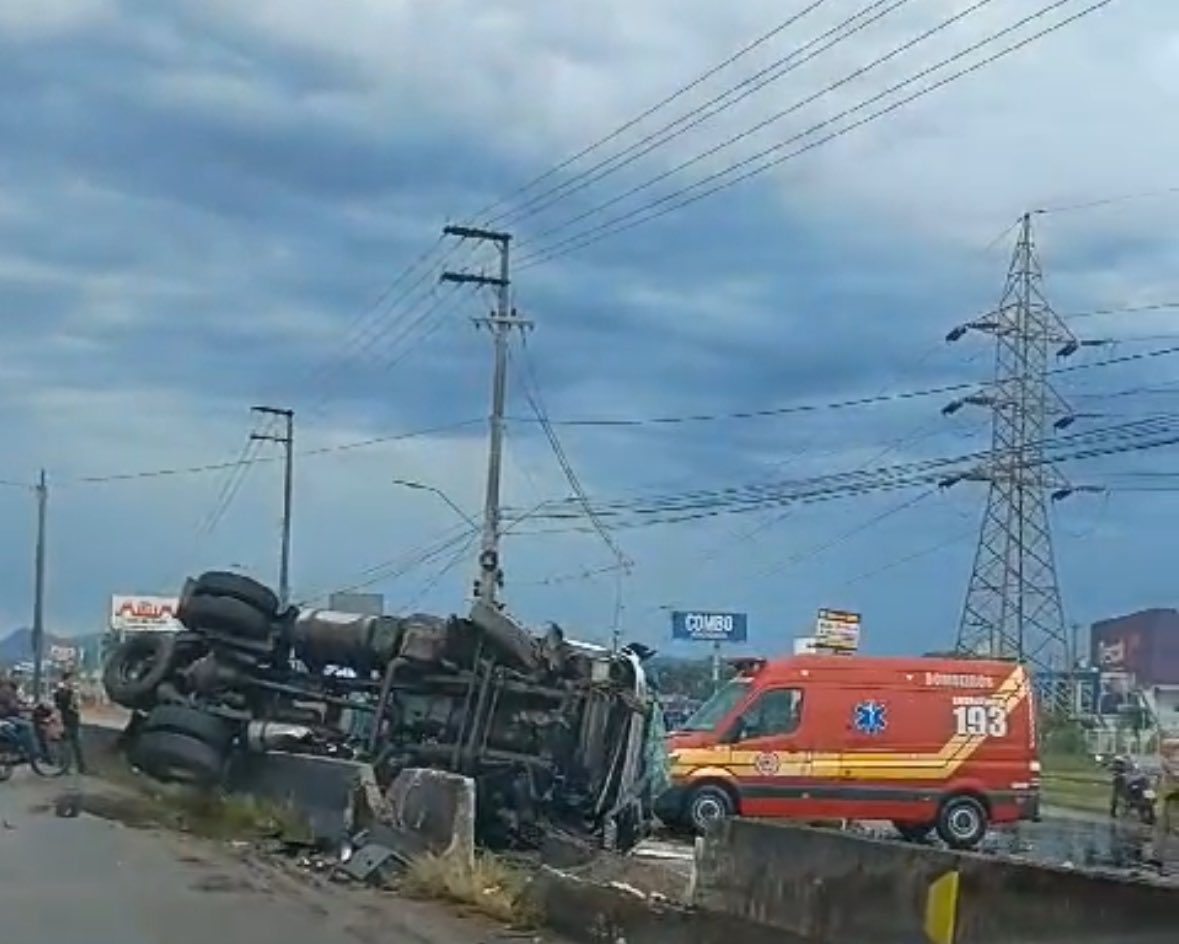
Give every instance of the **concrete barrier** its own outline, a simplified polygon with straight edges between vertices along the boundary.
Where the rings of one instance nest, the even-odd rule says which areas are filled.
[[[933,848],[870,839],[791,825],[734,820],[718,824],[698,847],[693,901],[699,908],[769,925],[823,944],[910,944],[933,941],[942,944],[1170,944],[1179,938],[1179,890],[1170,887]]]
[[[238,753],[233,755],[227,771],[225,784],[230,793],[245,793],[279,803],[289,804],[305,816],[316,841],[335,846],[346,840],[355,829],[355,798],[365,765],[358,762],[325,757],[278,752],[269,752],[264,754]]]
[[[805,944],[803,939],[771,927],[728,914],[699,910],[642,893],[622,883],[605,883],[588,881],[544,867],[533,877],[527,893],[530,902],[544,918],[545,925],[571,940],[591,944],[732,944]]]
[[[475,848],[476,789],[473,779],[448,772],[430,769],[412,768],[401,772],[390,785],[383,798],[383,808],[378,818],[384,824],[411,834],[431,853],[455,857],[473,865]]]
[[[281,803],[289,803],[306,816],[314,838],[319,842],[335,845],[347,838],[355,828],[356,793],[366,771],[372,776],[368,765],[331,758],[275,752],[263,754],[234,753],[226,773],[225,788],[232,793],[245,793]],[[81,726],[83,752],[90,770],[101,777],[112,765],[125,765],[122,753],[124,734],[122,728],[86,723]]]

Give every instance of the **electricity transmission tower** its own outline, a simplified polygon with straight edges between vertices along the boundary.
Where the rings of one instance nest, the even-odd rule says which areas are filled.
[[[986,388],[948,404],[942,412],[949,415],[966,405],[988,407],[992,417],[992,443],[987,461],[942,483],[944,487],[965,479],[988,483],[989,493],[955,646],[960,653],[1015,660],[1035,671],[1066,669],[1070,641],[1058,583],[1047,503],[1074,490],[1047,456],[1047,441],[1053,431],[1070,425],[1076,417],[1048,380],[1050,347],[1060,356],[1069,356],[1082,345],[1047,302],[1033,238],[1030,213],[1020,219],[1018,237],[998,308],[952,331],[946,339],[953,342],[972,330],[992,336],[996,346],[994,379]]]

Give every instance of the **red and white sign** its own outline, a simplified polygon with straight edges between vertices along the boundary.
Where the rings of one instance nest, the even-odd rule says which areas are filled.
[[[179,599],[175,597],[114,595],[111,599],[110,629],[115,632],[174,632],[181,630],[181,624],[175,619]]]

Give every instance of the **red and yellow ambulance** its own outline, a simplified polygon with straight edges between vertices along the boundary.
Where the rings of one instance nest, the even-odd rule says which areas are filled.
[[[1033,701],[1027,673],[1014,662],[942,659],[883,659],[840,656],[806,655],[775,661],[751,660],[669,739],[671,787],[656,807],[663,820],[690,824],[700,831],[713,819],[731,815],[808,820],[891,820],[906,838],[922,837],[934,830],[953,848],[972,848],[980,842],[991,824],[1038,818],[1040,776]]]

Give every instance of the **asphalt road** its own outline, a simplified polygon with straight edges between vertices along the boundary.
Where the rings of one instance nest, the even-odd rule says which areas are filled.
[[[381,942],[385,944],[482,944],[496,940],[502,932],[486,924],[462,918],[433,904],[399,899],[391,894],[307,879],[227,846],[161,832],[135,829],[84,814],[76,818],[60,818],[44,807],[60,793],[61,783],[37,780],[20,771],[12,782],[0,785],[0,940],[7,944],[233,944],[250,941],[280,941],[284,944],[334,944],[338,942]]]

